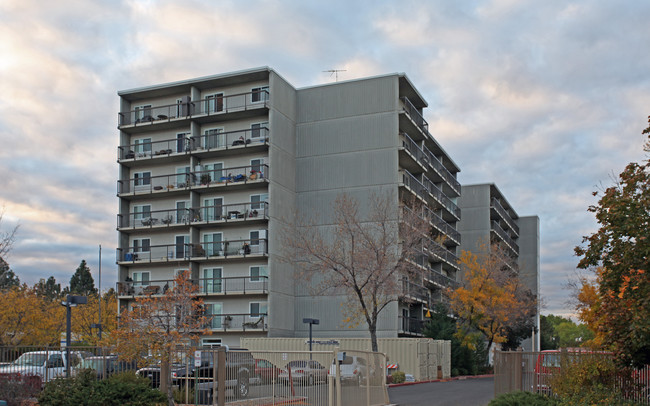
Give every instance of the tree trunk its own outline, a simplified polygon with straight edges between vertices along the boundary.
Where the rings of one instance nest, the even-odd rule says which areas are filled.
[[[173,397],[171,380],[171,376],[170,363],[168,359],[161,360],[160,377],[160,388],[161,392],[167,394],[168,402],[168,406],[174,406],[175,404]]]

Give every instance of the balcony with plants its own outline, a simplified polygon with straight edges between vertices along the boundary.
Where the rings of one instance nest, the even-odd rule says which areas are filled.
[[[191,190],[201,191],[203,190],[224,187],[235,187],[268,182],[269,168],[267,164],[251,165],[214,169],[191,172],[152,176],[150,172],[143,172],[139,176],[124,180],[117,180],[117,194],[121,197],[130,197],[140,195],[148,195],[152,194],[185,192]]]
[[[211,117],[219,117],[219,119],[225,119],[224,115],[233,114],[233,119],[241,117],[243,113],[264,109],[268,109],[270,100],[269,91],[264,88],[256,91],[217,97],[208,97],[193,102],[188,98],[178,103],[157,106],[151,105],[140,106],[132,110],[118,112],[118,128],[125,130],[129,128],[152,126],[161,126],[166,123],[171,123],[191,119],[209,122]]]
[[[255,128],[201,135],[193,137],[177,138],[154,141],[148,139],[144,141],[140,140],[136,143],[117,147],[117,158],[120,163],[132,165],[137,162],[190,155],[207,156],[218,156],[217,152],[264,146],[268,146],[269,140],[269,129],[265,127]]]
[[[268,294],[268,276],[259,275],[259,276],[226,277],[218,278],[203,278],[189,280],[199,286],[197,296],[254,295],[263,295]],[[173,279],[134,281],[128,276],[125,281],[117,282],[116,286],[118,294],[121,298],[133,298],[138,296],[151,295],[162,295],[174,287],[175,280]]]

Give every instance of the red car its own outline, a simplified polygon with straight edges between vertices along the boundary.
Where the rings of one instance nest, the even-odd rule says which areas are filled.
[[[274,380],[278,381],[277,380],[280,372],[281,374],[282,370],[273,365],[270,361],[262,359],[255,359],[255,376],[259,378],[262,383],[270,383]]]

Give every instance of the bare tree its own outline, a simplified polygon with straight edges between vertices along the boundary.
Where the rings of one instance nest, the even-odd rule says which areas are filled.
[[[166,390],[170,406],[174,404],[172,393],[171,376],[169,368],[176,354],[177,346],[196,342],[201,334],[210,334],[207,318],[204,314],[202,300],[197,299],[198,286],[190,280],[190,271],[181,271],[177,276],[170,287],[161,296],[148,295],[137,297],[131,309],[122,311],[118,328],[112,332],[111,338],[120,355],[130,360],[138,359],[147,354],[154,360],[161,361],[161,384]]]
[[[11,250],[15,241],[15,237],[19,226],[17,225],[12,229],[8,231],[0,231],[0,258],[6,259],[7,255]],[[1,226],[5,211],[4,206],[0,212],[0,226]]]
[[[340,194],[334,202],[333,227],[319,227],[299,219],[284,230],[284,260],[296,266],[296,280],[306,285],[314,295],[338,294],[346,298],[343,308],[344,322],[357,325],[363,321],[367,324],[373,351],[378,351],[376,332],[379,313],[389,304],[397,300],[403,288],[400,278],[421,279],[423,273],[428,271],[422,262],[428,252],[435,252],[443,248],[431,235],[431,212],[415,200],[401,206],[389,196],[381,197],[373,196],[371,205],[362,212],[357,201],[346,194]]]

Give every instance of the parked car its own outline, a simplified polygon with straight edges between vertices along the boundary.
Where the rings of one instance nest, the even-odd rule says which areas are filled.
[[[274,380],[278,381],[278,377],[282,370],[271,363],[270,361],[262,359],[255,359],[255,377],[259,379],[263,383],[269,383]]]
[[[135,362],[130,362],[121,360],[120,361],[116,355],[111,355],[107,356],[93,356],[85,358],[80,364],[78,368],[95,370],[98,379],[102,379],[107,377],[112,374],[136,369]]]
[[[562,360],[562,356],[569,357],[569,360],[577,360],[579,357],[597,353],[607,355],[614,355],[610,352],[600,351],[595,351],[583,348],[568,348],[560,350],[545,350],[540,352],[537,358],[534,370],[535,380],[534,386],[534,391],[550,395],[552,394],[551,385],[552,378],[560,372]]]
[[[294,382],[310,385],[319,382],[326,382],[327,376],[327,371],[319,362],[312,360],[296,360],[288,363],[285,367],[283,371],[279,373],[278,378],[281,382],[289,383],[290,378]]]
[[[341,383],[353,383],[358,385],[362,385],[368,375],[368,366],[365,358],[354,355],[350,356],[345,356],[343,360],[338,363],[340,363]],[[334,360],[328,372],[329,375],[336,377],[336,360]]]
[[[0,378],[5,378],[13,377],[13,379],[20,378],[23,380],[31,379],[35,385],[37,384],[41,385],[55,378],[64,376],[66,375],[67,359],[65,351],[34,351],[25,353],[8,365],[0,367]],[[70,351],[70,372],[73,374],[84,358],[92,354],[80,351]]]

